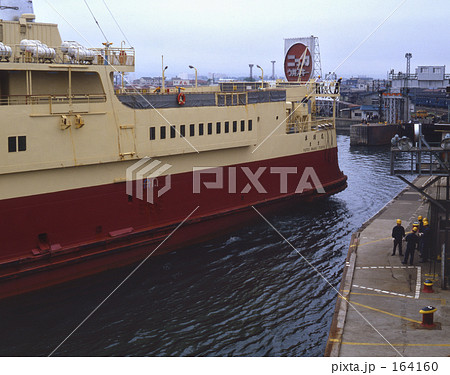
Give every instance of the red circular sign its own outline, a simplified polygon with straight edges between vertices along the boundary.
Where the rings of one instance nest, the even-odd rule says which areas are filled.
[[[284,64],[285,72],[286,77],[289,82],[295,82],[299,81],[299,73],[300,75],[300,81],[305,82],[309,80],[311,76],[313,68],[313,64],[310,50],[304,44],[300,43],[296,43],[290,47],[286,55]]]

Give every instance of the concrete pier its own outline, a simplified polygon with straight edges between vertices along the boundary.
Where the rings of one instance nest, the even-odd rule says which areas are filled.
[[[350,119],[344,118],[336,118],[335,122],[336,124],[336,129],[341,130],[350,130],[351,126],[356,125],[358,125],[362,122],[359,120]]]
[[[358,124],[356,125],[352,125],[350,129],[350,145],[353,146],[363,145],[368,146],[375,146],[390,145],[392,139],[396,134],[400,134],[401,129],[400,125],[369,124]]]
[[[392,229],[396,224],[396,219],[400,218],[407,232],[411,230],[412,224],[419,215],[426,217],[428,213],[428,203],[414,190],[407,188],[362,227],[352,238],[340,288],[326,350],[324,356],[347,357],[394,357],[398,356],[417,357],[450,356],[450,290],[440,290],[439,267],[431,268],[430,263],[419,263],[419,252],[415,252],[413,266],[403,265],[399,254],[392,256],[393,243],[391,236]],[[428,306],[438,308],[434,315],[435,327],[423,327],[420,310]],[[426,279],[434,280],[433,293],[423,293],[424,283]],[[415,186],[422,186],[428,178],[424,177],[415,181]],[[407,248],[403,243],[403,255]]]

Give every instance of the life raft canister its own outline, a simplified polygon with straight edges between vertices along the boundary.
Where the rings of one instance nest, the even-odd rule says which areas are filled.
[[[177,97],[177,101],[180,106],[181,106],[185,105],[186,101],[186,97],[184,93],[179,93]]]

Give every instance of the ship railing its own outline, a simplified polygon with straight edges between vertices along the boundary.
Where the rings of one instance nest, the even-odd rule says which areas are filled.
[[[252,82],[242,81],[233,81],[229,82],[219,82],[219,87],[221,92],[229,93],[234,92],[242,93],[244,92],[265,89],[269,89],[271,85],[267,82],[263,83],[259,81]]]
[[[306,87],[306,91],[308,96],[315,97],[336,97],[340,95],[341,86],[339,81],[331,80],[319,80],[314,79],[304,82],[277,82],[277,87],[279,88],[300,87],[298,86]]]
[[[394,73],[389,73],[389,79],[392,80],[418,80],[418,75],[416,74],[412,74],[410,73],[409,75],[405,73],[400,72],[396,74]]]
[[[286,133],[289,134],[301,133],[311,131],[323,130],[327,129],[331,129],[335,127],[334,123],[333,118],[327,118],[318,120],[311,121],[307,121],[303,122],[298,120],[296,121],[286,121]]]
[[[144,95],[155,97],[162,97],[168,95],[173,95],[178,93],[183,92],[187,95],[195,94],[197,96],[209,96],[214,95],[214,92],[200,92],[180,91],[180,89],[176,87],[171,87],[165,88],[165,92],[161,92],[161,88],[139,88],[115,88],[114,93],[118,95],[137,96]]]
[[[124,66],[135,66],[135,52],[134,48],[94,48],[89,51],[93,51],[95,56],[93,62],[94,65],[101,65]]]
[[[118,88],[116,89],[115,90],[115,94],[118,95],[143,95],[156,94],[159,92],[155,89],[149,88],[143,89],[145,88]]]
[[[248,92],[239,92],[235,93],[216,93],[216,105],[219,106],[230,106],[247,105],[248,103]]]
[[[69,64],[94,65],[130,66],[131,67],[135,66],[135,52],[134,48],[96,48],[86,49],[81,47],[70,56],[68,53],[62,51],[60,47],[50,47],[55,50],[55,54],[45,54],[37,55],[31,52],[23,51],[22,48],[24,47],[18,44],[13,46],[12,47],[12,55],[7,58],[3,55],[2,60],[18,63],[48,63]]]
[[[106,94],[81,94],[79,95],[73,95],[70,97],[67,95],[12,95],[5,97],[0,97],[0,105],[28,105],[51,104],[51,105],[58,104],[66,104],[89,103],[87,104],[96,103],[102,103],[106,102]]]
[[[55,52],[55,55],[48,55],[44,54],[39,56],[36,55],[32,52],[22,50],[23,46],[18,44],[12,46],[12,54],[7,60],[11,62],[18,63],[63,63],[63,55],[60,48],[53,48]]]
[[[306,84],[308,95],[318,97],[335,97],[340,95],[340,91],[341,87],[340,83],[337,81],[318,81],[314,80],[312,81],[308,81]]]

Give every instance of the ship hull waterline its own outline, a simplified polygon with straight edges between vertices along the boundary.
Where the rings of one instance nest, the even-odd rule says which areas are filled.
[[[54,193],[44,197],[26,197],[26,206],[20,211],[20,198],[5,203],[1,211],[18,212],[19,218],[12,218],[7,234],[17,230],[16,222],[25,223],[22,233],[17,233],[18,237],[30,236],[29,242],[35,244],[28,251],[15,253],[18,242],[9,244],[10,254],[8,259],[3,258],[0,262],[0,299],[30,292],[109,270],[126,266],[140,261],[149,256],[161,255],[214,237],[230,231],[258,218],[253,206],[264,214],[285,208],[287,204],[324,198],[344,190],[347,186],[346,177],[339,169],[337,161],[337,149],[320,152],[245,164],[254,171],[263,166],[295,166],[300,172],[309,166],[316,172],[325,192],[318,192],[316,188],[304,190],[301,194],[296,192],[298,181],[292,178],[287,187],[287,193],[280,193],[280,180],[268,174],[262,176],[260,182],[268,190],[263,195],[252,188],[248,194],[231,194],[227,191],[208,190],[192,195],[192,172],[172,177],[171,193],[152,204],[127,197],[125,183],[90,188],[89,196],[96,197],[98,207],[92,207],[92,199],[85,200],[91,206],[83,207],[79,192],[60,192],[65,197],[59,196],[54,199],[58,204],[46,204]],[[30,213],[32,207],[39,212],[50,208],[55,211],[45,213],[47,217],[55,217],[51,220],[42,220],[48,226],[60,221],[58,214],[69,201],[76,210],[78,219],[73,215],[73,223],[85,223],[78,226],[67,222],[65,226],[73,229],[67,233],[59,229],[54,232],[48,227],[48,248],[41,245],[36,249],[36,233],[41,231],[42,227],[34,229],[28,227],[24,212]],[[72,240],[77,234],[82,240],[86,235],[82,228],[102,228],[102,232],[77,243]],[[142,219],[136,220],[134,205],[138,205]],[[112,204],[119,199],[126,200],[126,204]],[[70,217],[76,211],[66,211],[64,215]],[[249,182],[243,181],[237,192]],[[117,195],[111,197],[111,190]],[[239,170],[242,166],[232,166]],[[179,224],[189,216],[180,227]],[[114,211],[118,221],[114,220]]]

